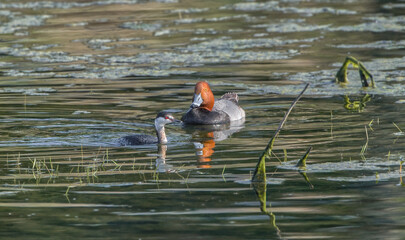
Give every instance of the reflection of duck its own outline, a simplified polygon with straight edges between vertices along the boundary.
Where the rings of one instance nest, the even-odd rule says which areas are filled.
[[[196,151],[197,159],[198,157],[199,168],[208,168],[212,167],[208,164],[211,160],[211,157],[214,152],[215,144],[215,142],[213,138],[202,141],[201,143],[199,142],[194,142],[194,144]],[[211,132],[212,133],[207,133],[207,136],[212,137],[213,137],[213,133]]]
[[[170,113],[164,112],[159,112],[155,120],[154,126],[155,126],[156,133],[157,137],[143,134],[139,134],[126,136],[121,138],[119,141],[121,145],[136,145],[153,144],[157,143],[162,144],[166,144],[167,140],[165,132],[165,127],[164,129],[165,124],[171,123],[175,121],[175,119]]]
[[[198,82],[195,87],[193,101],[190,108],[182,118],[182,121],[187,124],[203,125],[224,124],[229,122],[243,119],[245,116],[245,112],[238,104],[239,99],[237,93],[228,93],[224,94],[221,98],[215,101],[214,96],[207,82]]]
[[[198,136],[198,138],[211,138],[215,140],[216,142],[221,141],[222,141],[228,138],[233,134],[240,131],[244,126],[244,119],[242,119],[238,121],[232,121],[232,122],[228,124],[208,125],[197,125],[193,126],[187,125],[183,125],[183,127],[186,131],[186,132],[195,136]]]
[[[214,152],[214,149],[216,145],[216,142],[222,141],[230,137],[234,133],[238,132],[243,126],[244,121],[242,120],[240,121],[235,121],[230,124],[214,125],[202,125],[190,127],[191,126],[184,126],[186,131],[191,134],[192,134],[194,139],[198,139],[198,142],[194,142],[194,146],[196,150],[197,159],[199,164],[199,168],[208,168],[210,167],[209,163]]]

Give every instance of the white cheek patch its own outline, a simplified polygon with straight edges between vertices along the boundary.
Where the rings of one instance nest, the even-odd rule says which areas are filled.
[[[166,120],[164,118],[160,117],[158,118],[156,118],[155,121],[155,126],[156,128],[160,128],[164,126],[166,124]]]

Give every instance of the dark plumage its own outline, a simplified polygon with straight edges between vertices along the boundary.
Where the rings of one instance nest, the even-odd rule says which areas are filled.
[[[195,108],[190,108],[187,113],[183,116],[181,120],[186,123],[189,124],[202,125],[206,125],[225,124],[230,122],[230,120],[229,115],[222,111],[209,111],[205,109]]]
[[[165,132],[165,127],[164,129],[165,124],[171,123],[175,121],[175,119],[170,113],[164,112],[159,112],[156,117],[155,119],[155,123],[154,124],[156,132],[156,136],[152,136],[144,134],[137,134],[126,136],[123,137],[119,139],[119,144],[124,146],[129,145],[137,145],[154,144],[158,143],[162,144],[166,144],[167,140]]]
[[[154,144],[158,143],[158,138],[155,136],[148,135],[144,134],[135,134],[133,135],[125,136],[119,139],[119,143],[124,146],[127,145],[137,145]]]

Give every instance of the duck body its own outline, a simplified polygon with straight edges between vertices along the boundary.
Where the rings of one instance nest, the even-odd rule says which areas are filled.
[[[125,136],[119,139],[119,144],[123,146],[134,145],[160,144],[166,144],[167,140],[165,130],[165,124],[171,123],[176,121],[174,117],[169,113],[165,112],[159,112],[155,120],[154,124],[156,132],[156,136],[147,135],[143,134],[137,134]]]
[[[194,109],[190,108],[186,114],[182,117],[182,121],[187,124],[198,125],[208,125],[225,124],[230,122],[230,118],[229,117],[225,112],[221,111],[220,112],[214,111],[209,111],[205,109],[194,108]]]
[[[239,99],[237,93],[225,93],[222,97],[215,101],[213,94],[207,82],[197,82],[194,93],[193,101],[190,108],[182,118],[181,120],[186,124],[201,125],[205,125],[226,124],[235,121],[243,119],[245,116],[245,111],[239,106],[238,101]]]

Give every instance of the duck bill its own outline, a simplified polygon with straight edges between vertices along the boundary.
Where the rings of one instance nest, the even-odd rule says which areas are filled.
[[[173,121],[171,122],[176,123],[181,123],[182,121],[177,119],[173,119]]]
[[[200,107],[200,106],[203,102],[203,100],[201,96],[201,92],[200,94],[194,94],[194,96],[192,104],[191,103],[190,108],[196,108]]]

